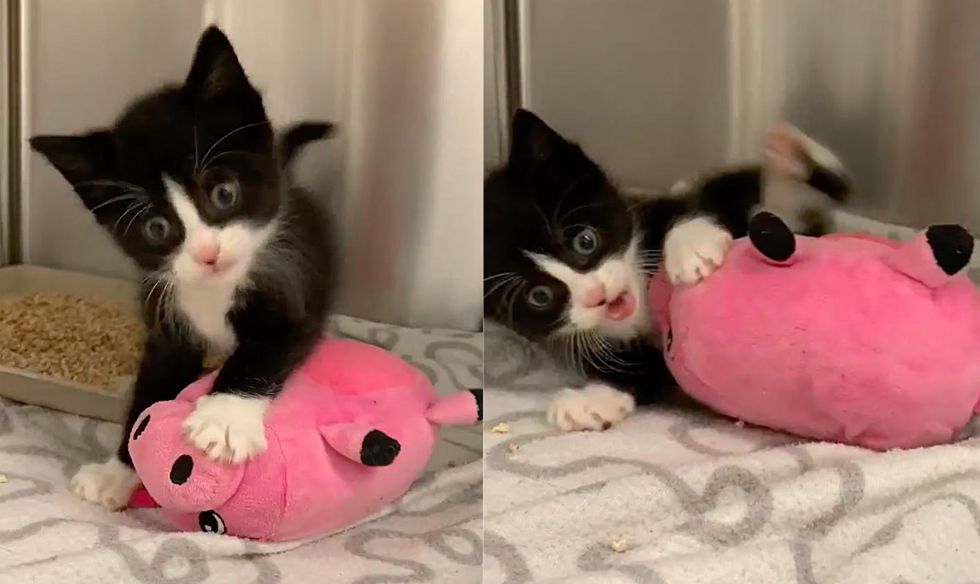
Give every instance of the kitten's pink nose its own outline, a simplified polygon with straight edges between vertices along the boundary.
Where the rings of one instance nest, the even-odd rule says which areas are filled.
[[[192,249],[192,257],[197,263],[209,266],[214,266],[217,262],[220,252],[220,246],[217,242],[211,241],[200,241],[195,243]]]
[[[592,308],[600,306],[606,303],[606,291],[603,284],[600,284],[587,291],[584,297],[584,304],[586,308]]]

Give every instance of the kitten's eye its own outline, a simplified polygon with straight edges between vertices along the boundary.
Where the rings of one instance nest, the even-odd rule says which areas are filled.
[[[532,288],[527,295],[527,303],[533,308],[537,310],[541,310],[549,308],[554,300],[554,295],[550,287],[543,285],[539,285]]]
[[[213,187],[210,193],[210,200],[214,207],[223,211],[234,208],[238,204],[240,197],[240,189],[237,181],[229,181],[220,183]]]
[[[572,247],[575,252],[581,255],[586,256],[590,255],[595,252],[598,247],[599,241],[598,233],[592,227],[587,227],[576,234],[572,241]]]
[[[165,217],[159,216],[155,216],[146,221],[143,226],[144,236],[149,243],[158,244],[165,241],[170,232],[170,223]]]

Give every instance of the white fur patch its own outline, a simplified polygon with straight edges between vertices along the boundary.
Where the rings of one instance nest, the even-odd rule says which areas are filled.
[[[243,222],[232,222],[219,227],[209,226],[202,219],[196,207],[182,186],[164,174],[169,200],[185,230],[184,241],[172,260],[177,305],[197,332],[219,350],[228,351],[234,347],[236,338],[227,316],[235,301],[237,291],[249,284],[249,274],[257,254],[269,240],[276,229],[275,221],[256,227]],[[219,272],[212,272],[194,260],[191,249],[194,244],[201,241],[217,244],[220,250],[217,262]]]
[[[635,410],[635,401],[632,395],[601,383],[592,383],[581,389],[565,389],[559,390],[549,405],[547,417],[549,423],[564,431],[589,430],[604,430],[623,420]]]
[[[111,510],[117,510],[125,507],[140,483],[135,471],[114,456],[105,462],[89,464],[82,466],[72,479],[70,485],[71,491],[84,500],[101,505]]]
[[[636,236],[622,255],[611,256],[603,261],[592,271],[585,273],[578,272],[562,262],[549,256],[527,252],[527,256],[544,272],[559,280],[569,289],[571,300],[568,317],[570,331],[595,329],[605,336],[627,339],[632,338],[647,326],[645,275],[639,270],[637,257],[640,237]],[[613,298],[623,292],[631,293],[636,300],[636,309],[632,315],[619,321],[604,318],[605,306],[589,307],[585,305],[585,298],[589,291],[600,285],[604,286],[608,298]]]
[[[669,230],[665,239],[664,250],[664,260],[666,271],[672,283],[693,284],[710,275],[723,261],[732,240],[731,234],[725,229],[719,226],[707,217],[699,216],[682,221]]]
[[[264,423],[264,416],[270,401],[267,397],[246,397],[233,394],[222,393],[203,396],[197,400],[194,410],[183,423],[185,434],[191,442],[211,459],[218,459],[238,463],[264,451],[267,446]]]

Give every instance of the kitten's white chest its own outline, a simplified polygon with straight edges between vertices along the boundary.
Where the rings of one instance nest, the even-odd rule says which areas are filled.
[[[196,283],[192,285],[177,284],[176,291],[177,304],[186,319],[198,334],[204,338],[216,349],[224,352],[232,350],[237,342],[235,332],[228,320],[227,316],[235,300],[235,284],[216,283]]]

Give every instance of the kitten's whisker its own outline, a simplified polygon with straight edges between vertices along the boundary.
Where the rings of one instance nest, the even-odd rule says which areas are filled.
[[[244,150],[228,150],[219,153],[214,156],[201,168],[200,172],[206,171],[217,160],[221,157],[230,154],[240,153],[247,154],[252,154],[248,151]]]
[[[243,130],[262,125],[266,125],[271,123],[267,120],[244,125],[230,131],[216,141],[208,150],[204,155],[202,163],[206,169],[209,159],[208,157],[215,148],[226,139],[238,132]]]
[[[605,204],[601,202],[594,202],[592,203],[586,204],[578,206],[570,210],[565,213],[557,220],[556,224],[561,228],[562,221],[572,213],[581,210],[594,207],[600,207]]]
[[[506,276],[515,275],[519,275],[515,272],[504,272],[486,277],[482,280],[485,282],[498,278]]]
[[[495,292],[497,289],[512,283],[519,280],[524,280],[520,275],[515,275],[507,279],[502,280],[494,284],[484,295],[484,299],[485,299]]]
[[[533,205],[534,208],[541,217],[544,223],[545,228],[550,235],[554,236],[553,228],[547,217],[536,201]]]
[[[150,289],[146,297],[146,301],[149,301],[152,297],[153,293],[159,284],[163,282],[167,278],[164,276],[158,276],[152,287]]]
[[[575,179],[566,189],[559,198],[556,204],[552,219],[552,223],[557,226],[559,226],[558,216],[561,210],[561,207],[565,198],[583,181],[594,173],[586,172]]]
[[[509,319],[510,325],[513,329],[514,323],[514,318],[513,313],[514,305],[521,293],[521,291],[528,282],[524,281],[517,286],[512,294],[509,309]]]
[[[139,212],[135,213],[129,222],[124,230],[124,237],[127,235],[130,228],[136,219],[151,207],[153,203],[145,202]]]
[[[144,188],[138,185],[129,182],[107,179],[94,179],[71,184],[73,187],[96,186],[105,186],[121,188],[131,192],[137,192],[145,194],[146,192]]]
[[[194,165],[195,173],[199,168],[200,164],[200,160],[198,156],[198,137],[196,123],[193,126],[194,155]]]
[[[129,205],[120,215],[114,223],[111,231],[114,235],[119,224],[125,217],[128,214],[132,211],[138,209],[143,205],[148,204],[141,200],[138,201]]]
[[[93,212],[100,208],[109,204],[121,201],[138,199],[142,200],[146,197],[138,195],[132,194],[126,194],[112,198],[97,205],[89,210]]]

